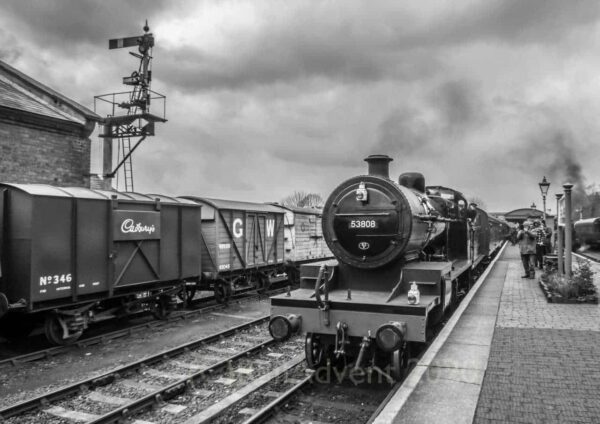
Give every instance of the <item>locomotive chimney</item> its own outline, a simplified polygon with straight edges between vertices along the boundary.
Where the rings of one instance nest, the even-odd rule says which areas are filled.
[[[371,155],[364,159],[368,164],[368,175],[378,176],[389,179],[389,164],[393,159],[386,155]]]
[[[425,179],[422,173],[415,172],[407,172],[400,175],[399,180],[399,185],[424,193],[425,191]]]

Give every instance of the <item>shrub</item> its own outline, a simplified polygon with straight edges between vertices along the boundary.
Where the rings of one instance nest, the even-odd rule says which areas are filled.
[[[581,260],[577,259],[577,266],[573,271],[572,277],[570,279],[560,275],[556,272],[547,275],[546,284],[549,289],[555,294],[567,299],[582,298],[596,295],[597,290],[593,282],[593,277],[594,273],[591,268],[589,261]]]

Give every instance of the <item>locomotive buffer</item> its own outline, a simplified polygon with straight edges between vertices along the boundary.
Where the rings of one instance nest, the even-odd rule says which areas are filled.
[[[146,21],[143,35],[109,40],[109,49],[127,48],[138,46],[138,52],[128,52],[139,60],[138,70],[134,71],[130,76],[123,77],[123,84],[132,87],[131,91],[106,94],[94,97],[94,110],[101,106],[107,113],[102,123],[103,129],[99,137],[104,139],[103,152],[103,177],[111,181],[123,167],[124,185],[124,191],[134,191],[134,184],[132,160],[132,154],[145,138],[155,134],[155,122],[166,122],[166,97],[150,89],[152,76],[151,63],[154,38]],[[117,165],[112,169],[113,149],[113,139],[118,140]],[[162,114],[151,113],[150,106],[152,102],[159,103],[158,109],[162,106]],[[132,139],[136,139],[135,143],[132,148]]]

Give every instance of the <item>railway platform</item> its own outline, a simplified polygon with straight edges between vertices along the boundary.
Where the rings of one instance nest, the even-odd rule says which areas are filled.
[[[523,279],[518,247],[507,245],[487,273],[483,275],[401,387],[373,422],[378,424],[391,423],[596,423],[600,414],[600,305],[547,303],[538,284],[539,270],[536,279]]]

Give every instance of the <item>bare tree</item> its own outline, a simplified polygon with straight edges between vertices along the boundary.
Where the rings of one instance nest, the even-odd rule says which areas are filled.
[[[469,203],[473,203],[477,204],[478,207],[485,210],[487,207],[486,203],[479,197],[475,196],[474,196],[469,199]]]
[[[316,207],[320,208],[323,206],[324,202],[320,194],[314,193],[309,193],[302,191],[295,191],[294,193],[284,198],[281,202],[284,206],[291,207]]]

